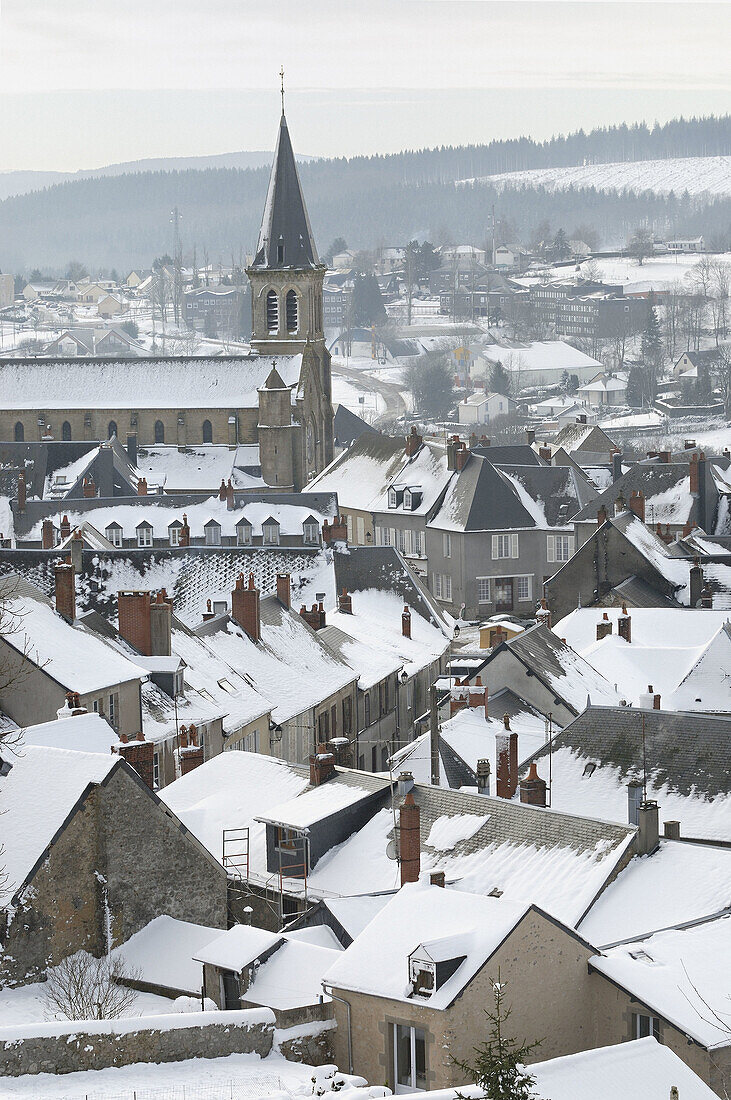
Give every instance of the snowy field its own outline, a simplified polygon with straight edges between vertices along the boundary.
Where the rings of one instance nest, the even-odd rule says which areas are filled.
[[[579,273],[587,274],[587,265],[591,264],[591,273],[607,283],[623,285],[626,291],[637,293],[645,292],[651,289],[658,291],[677,283],[687,286],[689,274],[703,258],[702,254],[695,253],[682,256],[660,256],[647,258],[642,265],[630,257],[596,257],[576,267],[570,266],[550,267],[513,279],[517,284],[528,287],[544,280],[563,280],[572,279]],[[712,254],[712,260],[731,265],[731,253]]]
[[[543,187],[550,191],[559,191],[571,188],[592,188],[604,192],[628,192],[637,193],[648,191],[661,195],[673,193],[681,194],[687,191],[690,195],[731,195],[731,156],[714,156],[597,164],[526,170],[460,181],[461,184],[486,183],[498,187],[512,186]]]

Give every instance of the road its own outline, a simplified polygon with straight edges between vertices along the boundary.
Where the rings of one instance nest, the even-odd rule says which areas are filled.
[[[333,364],[332,373],[345,379],[356,388],[366,392],[377,392],[382,396],[386,404],[386,411],[374,421],[374,426],[390,422],[401,416],[408,411],[407,406],[401,394],[399,384],[386,382],[375,378],[368,371],[356,370]]]

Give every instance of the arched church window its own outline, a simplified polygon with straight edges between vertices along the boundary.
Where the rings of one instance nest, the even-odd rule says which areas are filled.
[[[295,290],[290,289],[286,296],[286,321],[287,331],[291,333],[298,331],[299,318],[298,297]]]
[[[62,440],[66,441],[70,441],[72,437],[72,431],[70,422],[66,420],[62,425]]]
[[[277,246],[277,262],[281,264],[284,262],[284,245],[283,238],[280,236]]]
[[[164,425],[161,420],[157,420],[154,427],[155,443],[158,444],[163,444],[165,440],[165,434]]]
[[[20,442],[24,442],[24,426],[22,422],[19,421],[15,423],[14,434],[15,441]]]
[[[276,333],[279,328],[279,304],[277,295],[274,290],[270,290],[267,295],[266,303],[267,321],[267,328],[269,333]]]
[[[110,420],[108,427],[108,438],[110,439],[118,434],[117,428],[117,424],[114,420]]]
[[[202,428],[202,437],[203,443],[212,443],[212,425],[210,420],[206,419],[203,423]]]

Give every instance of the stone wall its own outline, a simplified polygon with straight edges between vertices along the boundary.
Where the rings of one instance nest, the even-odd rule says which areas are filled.
[[[235,1012],[178,1014],[145,1018],[22,1025],[0,1029],[0,1074],[15,1076],[48,1072],[58,1074],[115,1067],[142,1062],[175,1062],[197,1057],[206,1058],[222,1057],[235,1053],[253,1053],[265,1058],[273,1048],[275,1016],[268,1008]]]
[[[337,1025],[334,1019],[326,1019],[319,1022],[310,1022],[283,1030],[276,1030],[276,1046],[279,1053],[288,1060],[316,1066],[333,1064],[333,1045],[332,1040]]]

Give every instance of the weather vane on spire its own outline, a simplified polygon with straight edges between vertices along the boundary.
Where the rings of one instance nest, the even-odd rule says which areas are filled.
[[[281,92],[282,114],[284,114],[284,70],[283,65],[280,69]]]

